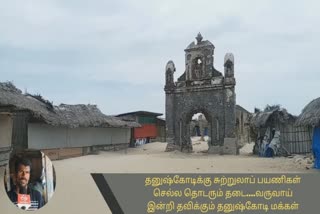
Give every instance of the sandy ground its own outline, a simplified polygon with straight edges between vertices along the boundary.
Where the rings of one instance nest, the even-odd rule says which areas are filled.
[[[97,214],[102,213],[111,213],[95,184],[90,173],[149,173],[183,173],[268,173],[306,173],[315,172],[314,169],[307,170],[303,161],[303,157],[299,158],[286,158],[282,157],[272,158],[259,158],[250,154],[253,144],[248,144],[240,150],[240,156],[224,155],[211,155],[204,152],[208,147],[206,142],[200,142],[198,138],[193,141],[194,152],[188,154],[177,151],[173,152],[164,152],[167,143],[151,143],[135,148],[112,152],[100,152],[96,155],[91,155],[63,160],[53,162],[56,170],[57,178],[57,185],[55,193],[53,197],[46,206],[36,212],[49,214],[64,213],[93,213]],[[23,213],[11,204],[4,191],[3,185],[1,185],[0,192],[0,201],[1,213]],[[3,180],[3,167],[0,171],[1,181]]]

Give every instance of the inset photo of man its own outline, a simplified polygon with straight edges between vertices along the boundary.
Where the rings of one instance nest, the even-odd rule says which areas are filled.
[[[6,172],[9,171],[10,173],[5,173],[5,188],[7,192],[8,198],[12,201],[14,205],[21,209],[30,211],[39,209],[45,205],[52,196],[55,188],[55,174],[54,169],[51,162],[48,157],[39,151],[25,151],[13,154],[12,153]]]

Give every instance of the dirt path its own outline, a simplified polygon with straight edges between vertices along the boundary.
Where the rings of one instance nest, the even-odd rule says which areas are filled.
[[[200,152],[196,152],[188,154],[177,151],[173,152],[164,152],[166,145],[165,143],[151,143],[135,148],[129,148],[126,152],[125,150],[114,152],[101,152],[97,155],[91,155],[63,160],[54,161],[54,165],[57,173],[57,186],[55,194],[49,203],[37,213],[47,213],[51,214],[62,213],[108,213],[109,209],[100,194],[91,177],[90,173],[144,173],[148,173],[152,172],[159,173],[253,173],[264,173],[268,172],[277,173],[298,173],[311,172],[315,170],[306,170],[305,167],[292,159],[286,158],[261,158],[253,156],[245,152],[238,156],[226,155],[212,155]],[[0,190],[1,213],[19,213],[17,209],[10,203],[5,195],[2,184]],[[196,151],[200,151],[207,148],[206,142],[193,145]],[[1,181],[3,178],[3,169],[1,169]]]

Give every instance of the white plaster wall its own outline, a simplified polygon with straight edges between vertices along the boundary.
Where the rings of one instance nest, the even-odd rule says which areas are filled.
[[[105,145],[116,144],[129,143],[128,135],[130,138],[130,129],[110,128],[77,128],[75,129],[68,129],[68,146],[73,147],[85,146],[92,145]]]
[[[37,124],[29,123],[28,126],[28,148],[33,149],[46,149],[59,148],[63,148],[67,147],[67,130],[66,128],[54,127],[49,125],[43,124]]]
[[[10,147],[11,146],[12,134],[12,129],[13,125],[11,116],[6,114],[0,114],[0,148]]]
[[[129,143],[130,139],[130,128],[76,128],[72,129],[68,128],[56,127],[44,124],[28,124],[28,148],[41,149],[63,148],[68,147],[82,147],[96,145],[121,144],[119,143]]]
[[[111,144],[111,134],[109,130],[108,129],[96,128],[77,128],[73,129],[68,129],[68,146],[71,147],[80,147],[92,145],[100,145]]]

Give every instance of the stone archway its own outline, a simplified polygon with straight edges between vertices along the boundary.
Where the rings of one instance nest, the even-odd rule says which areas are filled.
[[[189,145],[192,145],[188,147],[190,151],[187,150],[187,152],[194,151],[192,144],[190,129],[190,124],[194,115],[200,113],[204,115],[205,119],[207,122],[208,134],[207,132],[208,140],[208,147],[207,152],[209,149],[211,144],[212,134],[212,130],[211,126],[212,122],[212,117],[208,112],[206,109],[198,108],[193,109],[193,110],[186,114],[185,121],[186,126],[184,128],[186,129],[185,134],[187,140],[189,140],[191,141],[186,143]],[[203,129],[200,129],[200,133],[203,138],[204,131],[203,128],[204,128],[202,124],[199,124],[203,122],[198,120],[199,126]],[[203,140],[204,142],[204,139]]]
[[[178,149],[185,152],[192,152],[192,146],[190,138],[189,123],[193,114],[199,112],[203,113],[210,124],[210,128],[209,132],[210,140],[208,153],[225,154],[237,154],[237,147],[235,135],[235,108],[236,100],[235,93],[234,62],[234,58],[232,54],[226,54],[224,63],[225,69],[224,76],[213,67],[213,63],[214,45],[208,41],[203,41],[200,32],[197,37],[197,43],[192,42],[185,50],[186,60],[186,71],[179,77],[177,82],[174,82],[173,75],[175,68],[173,61],[169,61],[166,67],[166,83],[165,87],[166,97],[166,115],[167,151]],[[198,62],[199,56],[202,56],[201,66],[193,66],[194,62]]]

